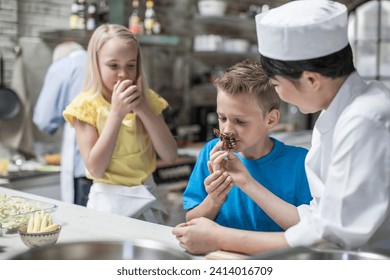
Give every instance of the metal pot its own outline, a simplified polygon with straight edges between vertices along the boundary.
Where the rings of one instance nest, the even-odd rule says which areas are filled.
[[[138,239],[140,240],[128,241],[106,241],[84,242],[68,243],[58,244],[48,247],[35,248],[17,255],[12,259],[23,260],[107,260],[189,260],[191,259],[190,255],[182,251],[170,247],[163,243],[151,240]]]
[[[0,51],[0,108],[0,120],[5,120],[10,119],[16,117],[21,110],[21,102],[18,96],[12,89],[8,88],[4,85],[4,63],[2,54]]]
[[[372,252],[354,251],[345,250],[337,249],[323,249],[303,247],[296,247],[294,248],[290,248],[272,251],[251,256],[250,259],[255,260],[389,260],[390,256],[385,255]]]

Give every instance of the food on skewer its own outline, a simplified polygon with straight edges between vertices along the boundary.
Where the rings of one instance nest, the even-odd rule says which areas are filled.
[[[214,128],[213,131],[214,135],[219,138],[223,143],[222,149],[230,152],[230,151],[234,150],[237,145],[237,141],[234,136],[233,134],[225,134],[221,132],[216,128]]]

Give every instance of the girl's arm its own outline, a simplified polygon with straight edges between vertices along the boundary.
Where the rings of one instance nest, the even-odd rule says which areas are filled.
[[[95,127],[89,124],[79,120],[74,121],[74,125],[78,146],[86,167],[93,177],[97,178],[101,178],[106,170],[111,160],[115,147],[119,131],[123,117],[119,116],[115,112],[110,112],[106,123],[101,135],[99,136]]]
[[[127,99],[129,103],[131,111],[137,114],[137,115],[141,120],[151,139],[153,145],[160,158],[167,162],[171,163],[175,161],[177,157],[177,145],[176,141],[170,131],[165,121],[161,115],[155,115],[148,104],[143,91],[143,81],[141,75],[137,80],[135,85],[129,87],[126,91],[129,97]]]
[[[160,158],[167,162],[171,163],[175,161],[177,157],[177,144],[166,123],[161,115],[157,116],[150,108],[146,101],[145,103],[137,108],[139,108],[136,112],[138,117],[141,119],[143,124],[149,135],[154,147]]]
[[[106,170],[112,158],[122,121],[125,115],[131,111],[131,101],[128,99],[130,94],[127,89],[132,83],[130,80],[118,81],[114,88],[111,99],[111,109],[100,137],[95,127],[79,120],[74,121],[74,126],[78,145],[86,167],[93,177],[97,178],[101,178]]]

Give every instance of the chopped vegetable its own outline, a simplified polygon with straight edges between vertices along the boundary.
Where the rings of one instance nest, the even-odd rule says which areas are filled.
[[[3,194],[2,196],[0,193],[0,224],[1,228],[8,229],[16,229],[20,226],[26,224],[31,215],[35,211],[42,210],[42,207],[32,202],[27,200],[20,197],[16,197]],[[31,213],[28,215],[22,215],[27,213]]]

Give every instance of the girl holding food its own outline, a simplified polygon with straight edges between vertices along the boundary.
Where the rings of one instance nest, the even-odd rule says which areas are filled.
[[[88,51],[87,72],[83,92],[73,100],[63,113],[66,120],[74,127],[80,151],[87,169],[87,176],[93,180],[87,207],[101,211],[114,213],[161,223],[161,217],[158,210],[163,210],[163,206],[158,202],[153,194],[156,187],[152,174],[156,167],[156,152],[164,161],[171,162],[177,158],[177,149],[176,142],[162,116],[162,112],[168,105],[167,101],[148,88],[145,77],[142,72],[142,63],[139,45],[133,34],[125,27],[114,24],[104,24],[95,30],[89,42]]]

